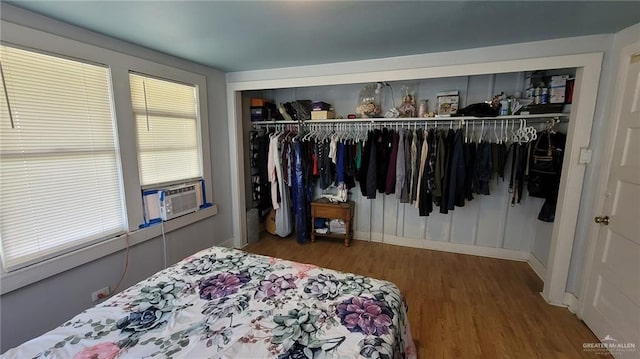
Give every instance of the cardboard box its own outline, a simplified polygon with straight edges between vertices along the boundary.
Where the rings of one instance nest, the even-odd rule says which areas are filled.
[[[333,119],[335,119],[335,113],[332,111],[311,111],[311,120]]]
[[[324,111],[329,110],[331,109],[331,105],[322,101],[312,102],[312,110],[315,111]]]
[[[437,112],[437,116],[450,116],[456,113],[458,109],[459,101],[459,92],[455,90],[451,91],[440,92],[437,94],[438,104]]]
[[[558,76],[552,76],[551,79],[550,87],[552,88],[557,87],[562,87],[566,86],[566,83],[569,78],[569,75],[560,75]]]
[[[264,106],[265,100],[261,98],[251,98],[251,107],[260,107]]]
[[[558,87],[552,87],[550,90],[550,97],[549,102],[552,103],[565,103],[565,98],[566,88],[565,86],[562,86]]]

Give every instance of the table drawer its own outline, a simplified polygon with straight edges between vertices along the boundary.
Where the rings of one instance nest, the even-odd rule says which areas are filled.
[[[326,218],[351,219],[351,208],[347,207],[345,208],[337,206],[312,206],[312,213],[313,217]]]

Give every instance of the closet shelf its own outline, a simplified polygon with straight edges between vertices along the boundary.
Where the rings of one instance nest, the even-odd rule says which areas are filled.
[[[557,119],[568,118],[570,113],[548,113],[546,114],[510,115],[506,115],[494,117],[454,116],[456,117],[437,117],[415,118],[371,118],[349,119],[336,119],[314,120],[304,121],[301,123],[308,124],[333,123],[380,123],[403,122],[433,122],[438,121],[442,122],[455,121],[478,121],[487,120],[491,121],[496,120],[518,120],[522,119],[527,120],[544,120],[553,118]],[[268,121],[252,122],[252,125],[294,124],[298,124],[298,122],[284,120],[286,121]]]

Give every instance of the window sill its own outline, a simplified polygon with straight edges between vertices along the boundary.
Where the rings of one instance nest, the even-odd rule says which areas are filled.
[[[0,274],[0,296],[47,278],[82,265],[122,250],[126,249],[126,235],[129,239],[129,245],[133,246],[162,235],[161,226],[156,225],[127,233],[81,249],[11,272]],[[165,222],[164,226],[165,234],[175,230],[216,215],[218,211],[216,204],[194,213]]]

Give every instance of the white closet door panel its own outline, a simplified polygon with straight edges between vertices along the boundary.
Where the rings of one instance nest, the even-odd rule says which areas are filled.
[[[501,178],[498,182],[494,178],[490,185],[491,194],[487,196],[476,194],[477,198],[473,200],[479,202],[480,211],[478,219],[478,232],[475,244],[477,245],[491,247],[501,247],[503,244],[506,218],[509,202],[508,181],[505,179],[504,183]]]
[[[466,202],[464,207],[456,207],[454,211],[450,211],[451,221],[451,233],[450,240],[451,242],[467,244],[473,244],[477,231],[477,219],[479,214],[480,202],[476,200],[469,201],[471,202]]]
[[[426,226],[426,239],[430,240],[439,241],[449,241],[450,236],[449,236],[451,228],[451,214],[443,214],[439,213],[439,208],[434,207],[434,212],[427,217]]]
[[[536,257],[540,262],[546,266],[548,261],[553,227],[553,223],[550,223],[539,221],[536,219],[532,219],[532,221],[535,221],[534,225],[535,229],[535,233],[534,237],[531,251]]]
[[[355,204],[355,211],[354,215],[355,219],[354,231],[359,232],[364,232],[368,233],[371,225],[370,218],[371,205],[369,200],[362,196],[361,191],[357,185],[356,188],[352,189],[352,197],[351,197]]]
[[[397,230],[397,236],[400,237],[404,237],[405,225],[405,221],[404,219],[406,210],[404,205],[399,202],[399,200],[396,201],[398,201],[398,205]]]
[[[503,247],[508,249],[525,250],[529,250],[534,241],[536,227],[535,223],[539,209],[544,201],[543,199],[528,197],[525,190],[521,203],[510,207],[508,213],[506,221],[505,237]]]
[[[404,208],[404,238],[423,239],[425,231],[425,220],[419,216],[418,210],[414,205],[410,204],[401,204]]]
[[[366,200],[370,202],[372,208],[371,219],[371,231],[381,236],[383,232],[384,228],[384,222],[383,218],[384,212],[384,194],[377,193],[376,198],[371,200]]]
[[[384,195],[383,202],[384,202],[383,215],[383,232],[385,235],[398,236],[398,232],[397,231],[399,219],[398,218],[398,213],[399,201],[395,197],[395,195]]]

